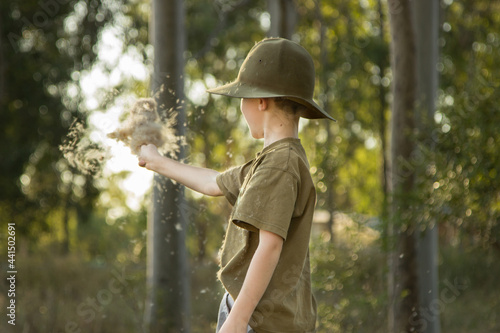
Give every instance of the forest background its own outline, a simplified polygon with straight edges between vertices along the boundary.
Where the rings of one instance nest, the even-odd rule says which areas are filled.
[[[135,99],[150,95],[150,75],[154,70],[150,31],[151,4],[147,1],[98,0],[13,0],[0,3],[0,178],[1,268],[3,277],[8,270],[8,223],[16,223],[16,326],[9,325],[5,313],[9,300],[7,279],[0,284],[1,332],[143,332],[146,294],[147,219],[151,198],[151,176],[139,169],[133,156],[105,139],[105,134],[113,130]],[[386,1],[295,0],[296,17],[293,38],[309,50],[315,60],[318,79],[316,96],[338,122],[303,121],[300,134],[308,155],[319,194],[311,251],[314,290],[318,300],[318,332],[387,332],[388,314],[388,250],[390,242],[386,219],[388,194],[385,180],[392,101],[390,54],[389,9]],[[442,0],[439,4],[439,83],[435,114],[428,125],[432,130],[432,149],[408,161],[410,167],[425,166],[426,172],[421,188],[410,194],[425,204],[415,207],[422,222],[436,224],[439,236],[438,270],[440,293],[434,308],[420,309],[425,322],[438,312],[442,332],[500,332],[500,202],[499,147],[500,101],[500,3],[492,1]],[[209,97],[204,90],[235,78],[240,64],[254,43],[268,35],[272,18],[266,1],[185,1],[187,39],[184,70],[187,162],[222,170],[252,158],[262,145],[250,138],[236,100]],[[187,190],[184,210],[188,219],[186,242],[189,264],[191,332],[212,332],[222,291],[216,279],[218,251],[230,209],[221,199],[207,199]],[[75,148],[72,161],[63,156],[60,145]],[[68,137],[76,118],[82,125]]]

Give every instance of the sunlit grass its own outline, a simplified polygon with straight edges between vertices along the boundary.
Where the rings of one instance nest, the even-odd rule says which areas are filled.
[[[56,249],[48,245],[35,253],[22,252],[17,255],[18,266],[16,300],[17,311],[16,330],[32,332],[123,332],[143,332],[143,318],[146,289],[145,260],[130,260],[115,261],[97,255],[90,259],[73,253],[66,256],[57,255]],[[359,229],[350,228],[342,234],[336,233],[334,243],[318,239],[313,241],[311,254],[314,291],[318,302],[318,333],[355,332],[387,333],[387,315],[386,256],[376,239],[360,241]],[[500,328],[500,300],[498,296],[500,267],[497,260],[498,254],[492,250],[485,255],[484,251],[466,249],[454,246],[443,246],[440,250],[440,266],[439,273],[440,295],[436,308],[440,315],[442,332],[475,333],[499,332]],[[191,332],[201,333],[214,331],[222,289],[220,283],[216,279],[217,265],[211,258],[191,263]],[[5,320],[0,323],[0,332],[16,332]],[[1,285],[0,306],[6,306],[6,296],[5,284]]]

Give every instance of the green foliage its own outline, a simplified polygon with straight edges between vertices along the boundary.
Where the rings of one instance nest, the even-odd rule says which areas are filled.
[[[312,251],[313,282],[318,303],[319,320],[317,332],[387,332],[386,268],[387,257],[380,250],[379,242],[361,243],[355,240],[363,233],[347,229],[336,244],[318,241],[313,244]],[[500,319],[498,315],[500,308],[500,303],[494,290],[498,289],[497,277],[500,269],[495,251],[491,250],[485,253],[483,249],[465,251],[459,247],[444,245],[441,250],[439,264],[440,291],[438,298],[430,309],[420,309],[423,318],[428,321],[432,312],[438,312],[441,316],[441,331],[446,332],[496,332],[500,327]]]
[[[385,289],[385,254],[377,243],[378,233],[357,221],[346,218],[341,228],[336,229],[336,237],[334,242],[327,242],[317,239],[313,242],[311,251],[313,284],[318,303],[318,332],[384,332],[386,327],[386,320],[385,309],[387,305]]]
[[[459,236],[450,241],[461,242],[468,245],[500,249],[500,195],[499,170],[500,160],[496,148],[500,142],[500,136],[496,127],[500,120],[500,109],[496,101],[500,96],[499,91],[500,84],[496,78],[500,75],[499,66],[500,36],[497,32],[500,28],[500,18],[496,13],[499,4],[479,1],[472,9],[467,2],[454,2],[444,7],[446,15],[442,40],[443,47],[440,66],[442,81],[433,140],[435,147],[435,154],[429,154],[432,164],[429,163],[428,174],[433,180],[427,202],[433,209],[434,216],[448,233],[454,228]],[[471,29],[471,22],[487,24],[491,29]]]
[[[303,138],[311,155],[311,164],[315,167],[313,175],[318,183],[326,185],[319,192],[318,205],[323,208],[377,215],[381,214],[383,193],[380,181],[383,176],[381,147],[385,138],[385,115],[388,109],[386,99],[390,78],[388,43],[384,35],[384,18],[377,2],[373,1],[349,5],[341,1],[318,2],[314,1],[299,1],[298,10],[301,16],[296,32],[301,44],[309,50],[315,60],[317,72],[317,95],[327,110],[338,122],[309,121],[303,128]],[[363,171],[370,170],[369,176],[365,174],[361,176],[354,174],[360,166]],[[370,183],[376,186],[365,186]],[[334,195],[328,195],[333,190]]]
[[[73,117],[80,118],[84,110],[81,95],[77,83],[81,71],[89,67],[96,57],[93,47],[97,40],[99,30],[112,17],[109,8],[100,2],[40,2],[32,0],[1,2],[0,11],[2,16],[0,30],[2,39],[0,52],[2,65],[0,90],[0,104],[2,111],[0,115],[0,154],[5,157],[0,167],[2,190],[0,195],[1,207],[10,206],[10,210],[0,209],[0,218],[18,223],[18,232],[32,236],[32,241],[36,239],[34,231],[47,230],[47,217],[52,209],[71,207],[75,209],[89,210],[97,193],[90,180],[84,177],[73,187],[68,188],[67,180],[73,176],[73,171],[62,161],[58,147]]]

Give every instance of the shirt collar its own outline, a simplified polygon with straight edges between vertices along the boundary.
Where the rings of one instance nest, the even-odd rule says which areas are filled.
[[[258,152],[256,156],[258,157],[263,154],[271,151],[275,149],[280,146],[290,144],[301,144],[301,140],[297,138],[287,137],[289,138],[284,138],[274,142],[271,144],[265,147],[259,152]]]

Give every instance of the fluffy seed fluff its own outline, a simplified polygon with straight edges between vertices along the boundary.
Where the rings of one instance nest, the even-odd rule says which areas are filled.
[[[153,144],[158,148],[161,153],[172,153],[178,151],[178,139],[174,133],[173,126],[175,123],[175,119],[170,119],[164,124],[160,119],[157,109],[157,104],[153,98],[142,98],[137,100],[131,109],[128,117],[117,130],[107,135],[109,137],[121,141],[130,148],[133,154],[139,155],[141,145]]]
[[[83,174],[98,177],[100,176],[104,165],[108,157],[108,150],[97,143],[91,141],[88,137],[88,131],[83,122],[75,119],[69,129],[69,131],[63,143],[59,148],[69,165],[79,170]]]

